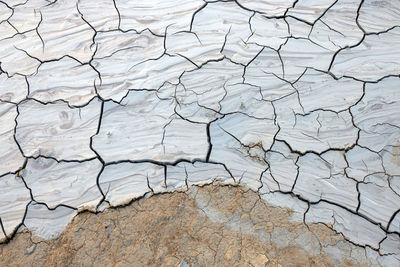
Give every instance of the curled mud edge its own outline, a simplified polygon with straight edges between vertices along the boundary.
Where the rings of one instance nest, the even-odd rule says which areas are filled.
[[[305,224],[300,218],[304,215],[290,209],[271,205],[261,198],[259,194],[241,186],[212,184],[204,186],[191,186],[187,191],[152,195],[151,197],[141,198],[123,206],[107,209],[100,213],[84,212],[77,215],[56,240],[44,240],[25,229],[15,235],[8,243],[0,245],[1,266],[227,266],[379,266],[377,252],[368,247],[361,247],[348,242],[342,235],[337,233],[327,225],[319,223]]]

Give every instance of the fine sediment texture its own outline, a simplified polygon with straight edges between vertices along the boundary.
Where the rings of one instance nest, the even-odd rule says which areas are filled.
[[[380,263],[377,253],[371,249],[366,250],[349,242],[341,235],[332,230],[332,224],[308,223],[298,222],[296,218],[303,216],[296,210],[271,204],[265,201],[272,198],[281,201],[291,196],[278,193],[261,198],[257,193],[243,187],[210,185],[203,187],[192,187],[184,192],[156,195],[149,198],[143,198],[127,206],[107,210],[98,214],[86,212],[77,215],[58,239],[46,241],[25,231],[18,234],[9,244],[0,246],[0,260],[7,266],[180,266],[358,266],[375,266]],[[387,238],[386,243],[396,242],[395,238]],[[41,213],[39,207],[35,213]]]

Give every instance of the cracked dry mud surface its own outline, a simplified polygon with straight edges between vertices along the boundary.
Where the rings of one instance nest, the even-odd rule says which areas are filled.
[[[366,255],[371,252],[348,242],[340,235],[331,230],[331,225],[314,223],[306,225],[294,219],[298,216],[303,216],[290,209],[269,205],[253,191],[240,187],[208,185],[204,187],[192,187],[187,191],[153,196],[149,198],[143,198],[127,206],[108,210],[97,215],[87,212],[77,215],[58,240],[46,241],[31,235],[27,232],[20,233],[7,245],[0,246],[0,259],[8,266],[214,266],[370,266],[377,262]]]
[[[156,196],[138,202],[153,203],[155,210],[164,201],[185,201],[189,213],[195,202],[192,186],[214,183],[245,187],[270,205],[288,208],[296,215],[291,220],[303,228],[301,238],[311,235],[309,228],[316,227],[321,235],[332,235],[332,230],[345,240],[330,244],[328,253],[319,246],[319,252],[294,250],[312,261],[339,264],[390,266],[400,266],[400,0],[237,0],[233,1],[193,0],[0,0],[0,240],[3,252],[30,235],[47,240],[41,245],[62,247],[61,241],[74,233],[67,231],[57,240],[64,228],[79,227],[85,215],[93,217],[99,225],[118,213],[116,207],[146,196]],[[246,233],[258,243],[272,246],[264,256],[272,261],[278,259],[279,244],[257,240],[258,236]],[[232,231],[232,236],[239,233],[213,217],[205,214],[218,231]],[[230,258],[255,259],[259,256],[245,255],[245,246],[233,253]],[[289,243],[292,225],[281,223],[289,228],[279,236]],[[342,246],[354,247],[357,257],[342,251]],[[190,218],[178,217],[190,224]],[[173,193],[188,190],[189,194]]]

